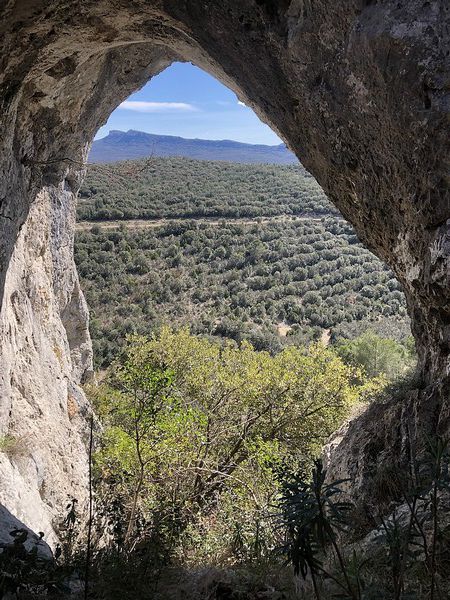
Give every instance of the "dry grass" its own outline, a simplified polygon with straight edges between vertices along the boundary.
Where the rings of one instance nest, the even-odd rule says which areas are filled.
[[[28,445],[24,437],[20,436],[16,436],[10,433],[8,433],[0,436],[0,452],[6,454],[10,459],[19,457],[28,454]]]
[[[293,330],[291,326],[284,322],[280,322],[277,326],[277,330],[280,337],[286,337],[291,330]]]

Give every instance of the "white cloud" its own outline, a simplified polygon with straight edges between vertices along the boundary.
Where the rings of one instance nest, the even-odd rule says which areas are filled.
[[[130,101],[128,100],[121,103],[118,108],[137,112],[150,113],[175,112],[191,112],[199,110],[194,105],[180,102],[160,102],[138,101]]]
[[[247,109],[247,105],[243,102],[239,100],[238,101],[238,105],[243,106],[241,107],[246,107]]]

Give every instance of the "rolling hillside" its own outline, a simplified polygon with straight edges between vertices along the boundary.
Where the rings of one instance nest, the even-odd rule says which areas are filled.
[[[79,223],[76,238],[76,260],[81,280],[91,311],[91,328],[98,366],[108,366],[128,332],[150,333],[164,323],[180,326],[189,323],[193,332],[238,340],[248,339],[258,348],[276,352],[285,346],[321,339],[331,343],[340,338],[353,337],[370,328],[383,335],[404,340],[409,330],[404,297],[392,273],[360,243],[352,228],[329,202],[317,183],[301,166],[227,164],[178,158],[159,158],[91,167],[82,189],[78,211]]]
[[[92,163],[106,163],[152,156],[157,157],[180,156],[188,158],[245,163],[297,164],[298,160],[283,144],[272,146],[247,144],[229,140],[217,140],[187,139],[180,137],[151,134],[133,130],[125,132],[113,130],[105,137],[94,141],[88,159]]]
[[[111,165],[90,165],[88,175],[80,191],[78,206],[78,219],[84,220],[148,219],[171,218],[251,218],[287,215],[304,216],[321,216],[340,213],[330,203],[315,179],[300,165],[277,165],[261,164],[257,165],[196,160],[184,158],[153,158],[115,163]]]

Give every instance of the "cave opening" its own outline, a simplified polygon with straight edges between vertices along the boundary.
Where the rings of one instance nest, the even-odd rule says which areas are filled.
[[[186,94],[184,81],[181,96],[152,92],[153,79],[147,87],[122,102],[92,146],[86,175],[80,190],[75,242],[75,263],[89,307],[96,367],[102,370],[100,386],[87,390],[104,428],[96,463],[101,476],[98,491],[121,508],[117,530],[127,530],[123,539],[112,536],[117,548],[154,543],[149,531],[163,536],[158,519],[165,519],[174,541],[166,561],[176,556],[188,581],[191,568],[237,568],[246,561],[275,560],[274,548],[281,542],[271,525],[271,511],[280,491],[277,468],[288,477],[302,467],[306,472],[317,449],[348,415],[346,404],[358,398],[352,407],[359,410],[370,395],[365,392],[381,374],[393,376],[396,368],[404,372],[410,359],[405,345],[398,344],[399,355],[383,354],[383,340],[372,333],[363,338],[364,352],[374,358],[367,379],[332,349],[376,326],[380,334],[391,337],[396,326],[403,341],[409,328],[404,302],[398,282],[374,255],[362,247],[353,229],[333,207],[314,178],[288,153],[280,140],[263,151],[281,155],[291,165],[249,160],[251,151],[261,158],[263,147],[229,140],[234,133],[215,133],[212,125],[201,134],[187,129],[190,114],[198,120],[205,107]],[[231,121],[248,109],[230,91]],[[171,575],[181,588],[185,583],[175,567]],[[128,113],[139,116],[129,125]],[[244,136],[242,123],[235,131]],[[171,66],[159,75],[170,74]],[[181,64],[174,71],[180,77]]]
[[[2,490],[2,503],[38,531],[52,532],[55,513],[66,501],[67,494],[86,499],[86,417],[90,409],[80,385],[91,368],[92,352],[87,327],[87,309],[79,284],[72,253],[76,193],[82,181],[87,146],[113,109],[152,76],[177,60],[191,60],[226,84],[289,144],[344,216],[353,224],[361,240],[393,269],[404,290],[419,355],[421,380],[400,399],[394,398],[371,423],[361,418],[341,443],[337,469],[345,477],[352,470],[360,475],[354,493],[364,495],[375,446],[381,464],[408,464],[407,449],[437,432],[448,432],[449,317],[448,302],[448,152],[448,90],[441,74],[449,71],[445,43],[436,45],[436,39],[447,40],[448,8],[438,4],[398,3],[317,2],[312,12],[304,2],[262,2],[218,3],[142,2],[110,4],[106,1],[65,4],[36,2],[32,12],[26,2],[2,7],[3,46],[1,148],[0,328],[2,341],[0,360],[1,428],[27,440],[27,458],[0,456],[1,480],[12,483]],[[373,431],[373,421],[384,425]]]
[[[155,482],[147,462],[137,479],[139,500],[127,522],[127,537],[136,535],[137,513],[151,522],[155,514],[144,505],[174,497],[176,510],[187,518],[188,540],[182,525],[177,548],[182,564],[220,566],[228,553],[233,564],[253,555],[251,547],[261,540],[269,557],[276,539],[270,526],[270,505],[276,501],[277,483],[258,462],[283,462],[285,469],[306,468],[314,450],[301,438],[307,423],[314,438],[321,422],[318,446],[342,422],[344,397],[358,376],[334,348],[350,353],[342,342],[377,327],[382,336],[363,335],[358,352],[374,359],[367,366],[369,388],[380,374],[396,377],[414,366],[405,344],[383,346],[397,329],[403,343],[409,330],[403,299],[396,278],[360,243],[353,229],[332,206],[314,178],[300,164],[283,165],[232,159],[208,139],[201,155],[194,139],[183,139],[192,146],[184,155],[172,156],[168,149],[167,126],[180,127],[172,113],[180,110],[185,128],[188,115],[201,113],[192,99],[184,95],[152,94],[152,80],[147,89],[123,101],[118,110],[138,112],[140,118],[129,127],[128,120],[117,126],[114,116],[93,145],[87,175],[81,187],[75,245],[75,261],[90,310],[96,367],[106,371],[92,398],[106,431],[100,460],[106,482],[114,464],[114,486],[120,487],[126,516],[132,482],[122,483],[129,427],[124,416],[130,397],[154,398],[135,377],[136,370],[157,379],[158,423],[152,431],[158,456],[159,482]],[[156,125],[143,121],[141,111],[150,111],[160,125],[162,109],[170,114],[159,137],[151,133]],[[305,398],[320,398],[320,403],[302,413]],[[241,548],[235,550],[232,534],[244,529]],[[301,372],[302,385],[294,378],[286,389],[281,382]],[[191,519],[182,510],[185,502],[199,518]],[[357,383],[351,392],[362,399],[365,393]],[[245,110],[230,91],[232,107]],[[322,413],[324,407],[337,417],[329,420]],[[212,546],[216,549],[209,557],[201,553]],[[190,134],[192,138],[213,136],[209,131],[202,135]],[[173,454],[165,450],[176,446],[183,448]],[[224,147],[230,154],[233,142],[227,141]],[[261,416],[270,413],[270,426]],[[119,441],[123,456],[118,456]]]
[[[109,366],[128,333],[149,334],[163,325],[190,326],[193,332],[239,342],[246,338],[256,349],[277,352],[289,345],[321,340],[328,345],[369,333],[400,342],[397,359],[384,357],[384,369],[391,374],[410,368],[410,344],[405,302],[397,280],[370,252],[362,248],[354,231],[333,207],[318,184],[280,140],[232,91],[202,70],[188,63],[174,63],[120,104],[96,134],[88,160],[87,174],[79,193],[75,260],[90,310],[95,362],[100,369]],[[366,365],[367,371],[376,376],[381,366]]]

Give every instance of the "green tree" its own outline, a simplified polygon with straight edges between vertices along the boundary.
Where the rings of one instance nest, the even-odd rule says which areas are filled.
[[[105,426],[102,449],[96,455],[96,465],[106,477],[115,471],[114,480],[117,484],[117,472],[123,490],[129,497],[129,513],[124,543],[129,544],[134,532],[138,508],[143,496],[145,503],[148,499],[149,486],[159,478],[168,460],[172,460],[175,443],[181,448],[192,416],[190,411],[181,410],[179,403],[172,393],[173,371],[163,366],[156,367],[149,361],[142,345],[132,343],[128,346],[124,355],[111,374],[110,383],[106,389],[100,389],[96,394],[96,406]]]
[[[405,373],[414,363],[414,358],[410,349],[392,339],[381,337],[369,330],[364,333],[355,339],[343,342],[337,345],[337,351],[343,360],[349,364],[363,367],[367,375],[372,378],[381,375],[386,375],[389,379],[393,379]]]
[[[316,343],[308,349],[290,347],[275,355],[255,350],[248,342],[219,344],[193,335],[186,329],[176,331],[164,326],[153,338],[131,337],[122,356],[112,368],[106,381],[95,394],[96,405],[105,427],[101,447],[96,458],[98,473],[125,497],[127,517],[127,543],[131,543],[138,515],[151,522],[156,514],[177,515],[178,532],[189,529],[189,539],[201,538],[202,522],[214,514],[214,524],[209,526],[209,535],[214,537],[219,554],[233,545],[230,529],[230,516],[239,530],[253,523],[255,529],[246,533],[260,549],[263,528],[269,529],[269,510],[279,491],[277,472],[285,468],[307,471],[329,434],[339,426],[353,404],[365,398],[372,388],[357,369],[347,365],[332,351]]]

